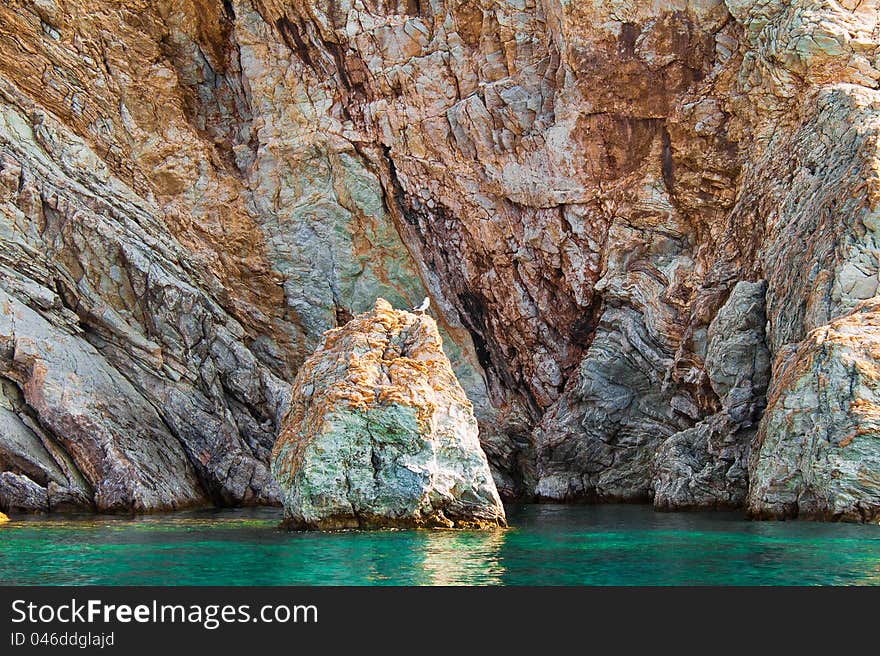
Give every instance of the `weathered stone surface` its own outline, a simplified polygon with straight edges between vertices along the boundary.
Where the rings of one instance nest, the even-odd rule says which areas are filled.
[[[3,501],[4,509],[9,512],[49,512],[51,508],[47,488],[36,483],[31,478],[8,471],[3,471],[0,475],[0,491]]]
[[[99,352],[85,343],[74,340],[55,328],[38,314],[0,290],[0,351],[10,358],[1,365],[0,374],[20,389],[25,408],[39,419],[74,461],[54,460],[49,451],[58,449],[44,435],[45,443],[23,423],[28,414],[17,415],[4,410],[8,422],[11,414],[13,431],[4,431],[4,449],[26,463],[9,463],[29,476],[17,476],[18,484],[12,482],[10,471],[4,472],[4,505],[11,508],[51,508],[52,496],[42,489],[52,482],[85,501],[91,495],[98,510],[150,510],[198,504],[205,501],[193,470],[180,444],[171,434],[153,407],[136,393],[122,376],[105,362]],[[31,443],[29,448],[19,448],[8,443],[12,440]],[[31,462],[41,475],[29,471]],[[44,500],[33,488],[43,490]]]
[[[814,330],[779,365],[762,425],[752,469],[752,483],[747,504],[751,515],[759,517],[800,517],[857,521],[876,521],[880,516],[880,374],[877,367],[880,354],[880,304],[871,300],[849,315]]]
[[[461,388],[442,349],[442,340],[431,317],[393,309],[386,300],[378,299],[374,310],[357,316],[342,327],[328,331],[315,353],[302,365],[293,385],[291,404],[273,452],[273,472],[282,490],[287,526],[298,529],[329,529],[397,527],[489,527],[505,525],[505,514],[480,443],[472,407]]]
[[[727,3],[736,21],[733,31],[716,33],[716,67],[703,83],[690,89],[703,97],[685,102],[669,121],[671,159],[667,159],[662,182],[672,201],[671,217],[661,221],[666,235],[674,235],[672,218],[682,217],[688,241],[676,249],[637,246],[637,240],[609,233],[609,258],[597,286],[606,305],[596,336],[561,399],[544,416],[536,433],[539,495],[553,499],[586,497],[654,500],[659,507],[737,505],[742,501],[748,476],[744,470],[761,404],[765,375],[743,386],[729,376],[740,367],[746,379],[756,374],[747,354],[766,356],[764,340],[775,357],[774,379],[793,355],[791,347],[810,330],[850,311],[859,301],[877,294],[877,266],[872,228],[877,206],[876,90],[878,77],[877,2],[844,7],[801,1],[794,3]],[[710,349],[709,328],[714,324],[716,336],[736,335],[738,330],[715,317],[737,279],[767,278],[766,338],[757,327]],[[738,143],[739,155],[732,161],[742,173],[732,198],[718,189],[697,191],[694,164],[723,161],[721,143],[701,140],[708,135],[724,134]],[[710,197],[724,200],[713,218],[703,202]],[[672,276],[668,267],[672,257],[680,258]],[[700,142],[707,150],[702,156],[691,151]],[[740,54],[726,56],[734,45]],[[729,88],[727,100],[717,93]]]
[[[278,503],[278,491],[269,474],[269,454],[296,369],[324,332],[351,313],[367,309],[379,293],[403,305],[426,294],[416,266],[387,215],[384,190],[337,118],[325,114],[335,100],[304,82],[281,32],[246,3],[93,3],[86,11],[75,4],[14,2],[0,7],[0,171],[3,210],[0,214],[0,286],[71,338],[70,344],[98,350],[121,382],[113,394],[153,406],[198,477],[199,496],[220,504]],[[484,420],[494,416],[468,335],[451,326],[461,346],[448,342],[459,375]],[[189,502],[186,486],[164,505]],[[85,404],[100,391],[80,387]]]
[[[766,392],[770,375],[770,355],[766,344],[765,327],[766,323],[765,308],[766,283],[762,281],[752,283],[741,280],[732,290],[727,300],[709,325],[705,365],[710,384],[720,400],[724,412],[740,426],[748,427],[757,423],[764,408]]]
[[[97,351],[134,407],[151,406],[189,463],[199,489],[180,488],[218,504],[277,503],[281,497],[268,472],[269,453],[297,371],[327,330],[370,308],[379,295],[402,307],[430,294],[453,367],[472,403],[497,487],[508,498],[653,500],[663,507],[737,504],[749,476],[743,469],[763,400],[763,339],[770,354],[773,389],[804,339],[878,295],[878,95],[880,91],[880,1],[679,0],[594,2],[459,0],[443,3],[261,0],[58,3],[11,0],[0,9],[0,288],[36,313],[74,348]],[[41,412],[17,402],[0,406],[0,470],[56,487],[85,507],[96,503],[93,482]],[[718,318],[743,281],[766,281],[764,329]],[[758,441],[770,445],[775,429],[768,420]],[[102,398],[86,385],[79,388],[86,399]],[[759,468],[751,481],[766,488]]]
[[[736,285],[708,328],[705,365],[708,378],[721,403],[721,410],[693,427],[672,436],[661,445],[654,458],[654,504],[659,508],[669,509],[686,508],[739,507],[743,505],[748,488],[748,461],[758,422],[765,405],[765,398],[770,372],[769,352],[765,342],[765,324],[764,301],[766,285],[763,281],[754,283],[742,281]]]

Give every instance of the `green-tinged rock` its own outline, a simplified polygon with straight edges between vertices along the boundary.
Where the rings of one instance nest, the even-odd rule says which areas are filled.
[[[303,364],[294,383],[291,405],[273,452],[273,473],[282,491],[286,524],[293,529],[324,529],[407,527],[485,528],[506,525],[505,514],[478,438],[477,424],[472,409],[445,356],[435,322],[429,316],[394,310],[381,298],[373,311],[358,316],[344,326],[327,332],[317,351]]]
[[[880,303],[871,300],[849,315],[813,331],[785,360],[789,366],[779,368],[769,398],[751,465],[748,509],[752,516],[762,518],[792,517],[852,521],[877,521],[880,517],[880,371]]]

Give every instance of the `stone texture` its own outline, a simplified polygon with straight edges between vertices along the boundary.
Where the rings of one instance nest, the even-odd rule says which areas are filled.
[[[880,516],[880,377],[877,362],[880,355],[880,304],[870,300],[849,315],[814,330],[793,351],[780,367],[771,392],[752,468],[752,482],[748,502],[749,512],[756,517],[795,517],[876,522]]]
[[[274,448],[272,471],[282,490],[286,525],[296,529],[327,529],[409,527],[485,528],[505,525],[504,510],[479,442],[477,424],[471,405],[455,377],[433,318],[393,309],[386,300],[378,298],[374,310],[357,316],[342,327],[328,331],[314,354],[301,367],[293,385],[291,405]]]
[[[31,477],[18,477],[20,484],[11,483],[8,475],[3,480],[7,507],[25,507],[39,495],[32,491],[36,482],[60,484],[66,493],[86,499],[91,491],[97,510],[148,510],[197,504],[204,499],[191,466],[180,444],[170,433],[152,406],[140,399],[124,378],[104,362],[99,352],[85,343],[78,343],[56,330],[37,313],[0,290],[0,349],[9,356],[0,373],[22,391],[23,406],[36,415],[71,457],[74,464],[55,461],[48,449],[58,450],[49,440],[29,431],[25,423],[26,411],[19,415],[5,411],[15,430],[5,433],[4,443],[11,438],[31,442],[31,448],[6,447],[18,457],[32,461],[35,467],[47,469],[44,481],[31,481]],[[51,493],[37,508],[52,506]],[[24,495],[14,494],[16,487],[26,491]],[[90,394],[80,394],[79,389],[88,389]]]
[[[200,499],[222,504],[279,503],[278,491],[269,474],[269,454],[296,368],[315,347],[323,330],[370,306],[379,293],[401,304],[426,295],[417,268],[388,217],[383,189],[335,118],[321,118],[334,101],[304,84],[281,33],[250,6],[216,2],[91,4],[86,12],[76,4],[12,2],[0,8],[0,107],[0,173],[3,209],[0,220],[0,284],[7,293],[42,316],[74,348],[102,355],[122,406],[154,408],[170,440],[178,443],[186,457],[178,476],[195,470],[197,489],[154,490],[152,508],[173,507]],[[448,343],[458,374],[485,418],[493,414],[468,336]],[[107,391],[82,383],[77,389],[84,405],[95,404]],[[46,479],[19,463],[3,466],[45,488]],[[39,411],[27,410],[49,440],[60,443]],[[80,501],[87,506],[96,503],[90,490]],[[68,456],[62,449],[43,465]],[[122,496],[113,503],[123,507],[131,500]],[[73,434],[71,441],[94,436]]]
[[[757,429],[769,359],[771,398],[807,394],[787,372],[814,332],[877,298],[878,287],[880,4],[876,1],[669,0],[376,2],[294,0],[71,2],[9,0],[0,9],[0,285],[10,299],[36,313],[53,340],[98,361],[121,401],[94,427],[60,435],[47,408],[29,406],[41,378],[28,383],[8,350],[0,354],[5,399],[0,405],[0,470],[7,472],[0,504],[95,507],[104,469],[85,445],[125,424],[128,409],[143,408],[149,417],[149,441],[184,469],[158,477],[141,448],[114,436],[108,473],[130,455],[144,504],[155,508],[173,480],[187,480],[166,507],[197,501],[225,504],[278,503],[281,495],[269,476],[269,454],[296,373],[329,329],[370,308],[379,295],[404,308],[429,294],[454,370],[473,406],[499,492],[508,498],[651,500],[662,507],[738,505],[748,484],[770,491],[761,452],[788,435],[769,415]],[[107,390],[89,377],[76,387],[85,407],[94,407]],[[109,483],[119,508],[138,496]],[[760,501],[759,516],[792,512]]]
[[[769,350],[766,346],[764,300],[767,285],[762,281],[754,283],[742,281],[736,285],[708,328],[705,365],[708,378],[721,403],[721,410],[693,427],[673,435],[660,446],[654,459],[654,505],[665,509],[721,507],[742,507],[748,488],[748,462],[758,423],[762,415],[770,372]]]

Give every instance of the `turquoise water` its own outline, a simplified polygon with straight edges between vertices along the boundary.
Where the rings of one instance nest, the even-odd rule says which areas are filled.
[[[143,517],[18,518],[0,528],[0,584],[204,585],[429,585],[462,584],[485,585],[617,585],[704,584],[763,585],[880,584],[880,526],[789,522],[748,522],[738,513],[657,513],[645,506],[546,506],[509,506],[510,529],[484,532],[402,531],[319,533],[288,533],[277,528],[281,513],[276,509],[203,511]]]

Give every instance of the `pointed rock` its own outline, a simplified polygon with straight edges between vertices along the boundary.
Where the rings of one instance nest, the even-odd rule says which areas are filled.
[[[273,451],[273,473],[283,493],[286,525],[296,529],[324,529],[410,527],[483,528],[506,525],[504,510],[480,444],[472,407],[455,376],[442,345],[435,321],[431,317],[397,310],[380,297],[372,311],[357,316],[342,327],[327,331],[318,349],[300,369],[294,382],[291,404]]]

